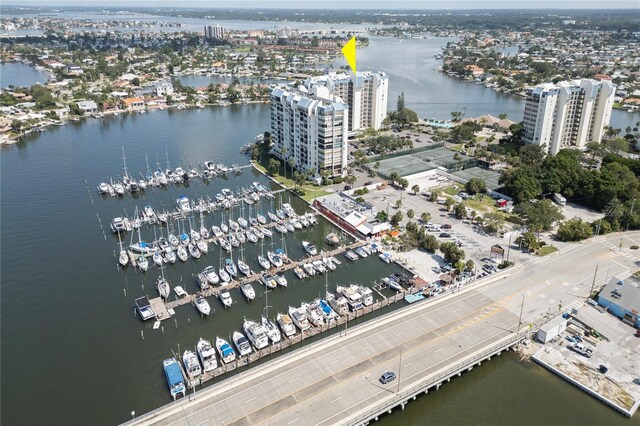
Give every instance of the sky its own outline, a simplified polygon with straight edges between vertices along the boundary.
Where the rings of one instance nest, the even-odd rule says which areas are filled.
[[[524,0],[450,0],[446,1],[418,0],[411,1],[333,0],[316,1],[298,0],[225,0],[219,1],[203,0],[55,0],[3,0],[4,5],[30,6],[84,6],[107,7],[114,6],[125,7],[216,8],[235,8],[239,9],[256,8],[325,9],[474,9],[633,9],[640,10],[640,0],[603,0],[599,1],[581,0],[540,0],[536,1]]]

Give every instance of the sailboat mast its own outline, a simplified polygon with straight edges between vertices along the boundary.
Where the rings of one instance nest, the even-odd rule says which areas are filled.
[[[128,173],[126,163],[126,159],[123,145],[122,147],[123,159],[123,163],[124,177],[128,179]]]

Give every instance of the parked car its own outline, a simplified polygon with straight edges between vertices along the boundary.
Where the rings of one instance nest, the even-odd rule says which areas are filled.
[[[576,352],[588,358],[592,357],[592,350],[586,347],[584,344],[580,343],[576,343],[570,348],[572,349]]]
[[[447,233],[440,233],[439,236],[441,238],[450,238],[451,236],[451,234]]]
[[[443,224],[442,227],[444,229],[451,229],[452,227],[452,225],[450,224]]]
[[[345,185],[344,188],[344,190],[351,190],[352,188],[352,186],[350,185]]]
[[[379,381],[383,384],[387,384],[396,379],[396,375],[394,372],[388,371],[390,372],[386,372],[380,377]]]
[[[364,183],[364,186],[372,185],[374,182],[372,181],[368,181]]]

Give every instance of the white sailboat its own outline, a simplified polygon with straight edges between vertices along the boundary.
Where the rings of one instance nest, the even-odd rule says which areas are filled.
[[[171,290],[168,280],[165,278],[164,273],[164,268],[161,268],[161,277],[158,277],[157,284],[157,288],[161,298],[166,299],[169,297]]]

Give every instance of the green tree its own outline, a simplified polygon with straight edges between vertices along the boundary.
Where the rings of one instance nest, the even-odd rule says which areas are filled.
[[[498,117],[498,118],[502,120],[507,119],[508,115],[507,113],[500,113]]]
[[[454,214],[455,214],[457,218],[462,219],[466,218],[467,213],[466,212],[466,207],[463,203],[459,203],[454,206]]]
[[[382,210],[376,214],[376,219],[381,222],[385,222],[389,220],[388,215],[386,211]]]
[[[15,119],[13,119],[10,126],[12,131],[15,133],[19,133],[23,126],[23,124],[20,120]]]
[[[402,111],[405,107],[405,96],[403,91],[398,97],[397,102],[397,107],[396,111],[398,112]]]
[[[562,241],[578,241],[583,240],[592,236],[593,232],[591,225],[580,218],[576,217],[565,221],[559,226],[557,234],[558,238]]]
[[[271,158],[268,163],[268,171],[271,176],[275,176],[277,174],[281,164],[280,161],[274,158]]]
[[[500,232],[504,226],[505,220],[503,215],[498,212],[490,212],[483,215],[484,228],[491,232]]]
[[[462,112],[458,111],[452,111],[451,113],[452,121],[454,122],[459,122],[462,116]]]
[[[80,108],[77,103],[72,102],[72,103],[69,104],[70,113],[73,115],[82,116],[84,113],[85,112],[81,109]]]
[[[137,77],[136,77],[132,79],[131,82],[132,85],[138,87],[140,86],[140,79]]]
[[[439,248],[443,255],[446,262],[454,265],[460,261],[465,260],[465,252],[461,249],[453,242],[442,242]]]
[[[620,151],[627,152],[630,146],[629,142],[623,138],[614,138],[616,139],[609,140],[605,142],[605,146],[609,151],[618,155],[620,154]]]
[[[410,220],[411,219],[415,216],[415,211],[413,209],[409,209],[407,212],[407,216]]]
[[[550,231],[552,224],[565,218],[556,205],[549,200],[545,199],[537,202],[526,202],[517,207],[519,214],[525,221],[527,228],[533,232]]]
[[[400,224],[400,223],[403,219],[403,215],[401,211],[397,211],[391,218],[390,222],[391,224],[396,226]]]
[[[437,239],[434,235],[425,235],[423,239],[420,242],[420,247],[424,250],[431,253],[434,253],[439,249],[440,245],[439,241]]]
[[[623,216],[625,212],[624,205],[617,197],[613,197],[607,204],[603,210],[606,219],[610,222],[615,221],[619,221]]]
[[[423,212],[420,217],[421,221],[426,224],[427,223],[431,220],[431,214],[427,212]]]
[[[542,164],[545,157],[545,153],[542,147],[538,145],[528,144],[519,149],[519,155],[521,164],[526,167],[533,170],[539,170]]]
[[[448,212],[451,208],[455,203],[455,201],[451,198],[447,197],[444,202],[444,206]]]
[[[420,186],[418,184],[414,184],[411,189],[414,193],[414,195],[417,195],[418,194],[420,190]]]
[[[474,261],[471,259],[469,259],[465,264],[465,265],[464,269],[468,271],[473,271],[475,266]]]
[[[471,194],[471,195],[480,193],[484,194],[487,190],[487,185],[485,180],[476,177],[472,177],[465,185],[465,189],[467,193]]]
[[[409,184],[408,180],[404,178],[400,178],[399,180],[398,178],[398,186],[399,186],[401,190],[406,190]]]
[[[515,243],[528,250],[528,251],[535,252],[539,249],[540,243],[538,239],[534,233],[530,231],[526,231],[519,236],[516,240]]]
[[[537,197],[541,193],[542,189],[540,182],[532,171],[521,168],[514,171],[505,173],[500,179],[508,193],[512,195],[516,203],[524,202]]]

